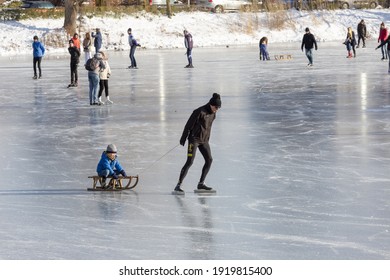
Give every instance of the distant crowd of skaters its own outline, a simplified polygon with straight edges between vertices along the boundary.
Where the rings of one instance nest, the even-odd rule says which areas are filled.
[[[67,88],[78,86],[78,66],[80,62],[81,50],[82,46],[85,58],[84,66],[92,59],[97,61],[96,67],[88,69],[89,93],[90,105],[102,105],[106,103],[112,104],[109,95],[108,80],[111,74],[111,70],[108,61],[108,57],[106,53],[101,50],[103,41],[101,32],[99,28],[96,28],[96,32],[91,33],[87,32],[83,41],[81,44],[78,34],[74,33],[73,37],[69,41],[68,51],[70,55],[70,71],[71,81]],[[38,36],[34,36],[32,45],[33,51],[33,66],[34,74],[33,79],[42,79],[42,74],[41,63],[42,59],[45,54],[45,47],[39,40]],[[138,69],[135,54],[136,48],[141,46],[134,37],[131,28],[127,29],[128,35],[128,41],[130,48],[129,58],[131,64],[127,67],[130,69]],[[193,68],[192,57],[192,52],[193,44],[192,35],[186,30],[184,30],[184,44],[188,52],[186,52],[188,63],[184,68]],[[103,90],[105,91],[106,101],[102,102],[102,96]],[[95,49],[95,53],[92,57],[92,42]]]
[[[364,49],[366,47],[367,29],[363,18],[359,23],[357,27],[358,40],[356,40],[355,33],[350,26],[347,29],[347,33],[345,41],[342,43],[346,45],[347,53],[347,58],[351,58],[356,57],[356,48],[359,48],[361,42]],[[301,49],[302,51],[305,50],[305,53],[309,61],[308,65],[309,67],[313,66],[313,48],[317,51],[317,43],[313,34],[310,33],[310,29],[308,27],[305,29],[305,33],[302,40]],[[388,60],[390,55],[390,38],[389,33],[383,21],[380,26],[378,41],[379,45],[375,49],[381,49],[382,55],[382,60]],[[262,37],[259,42],[259,54],[260,60],[271,60],[267,49],[268,41],[268,37]],[[389,62],[389,74],[390,72],[390,60]]]

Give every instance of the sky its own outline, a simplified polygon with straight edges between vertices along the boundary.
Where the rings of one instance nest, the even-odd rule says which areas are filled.
[[[319,42],[343,41],[348,27],[356,28],[361,19],[365,20],[369,36],[372,40],[376,40],[378,36],[379,26],[382,20],[386,25],[390,25],[390,10],[378,8],[373,10],[364,10],[356,9],[344,10],[298,11],[293,9],[276,14],[263,12],[255,13],[232,13],[216,14],[209,12],[180,12],[169,18],[164,15],[158,15],[142,12],[117,18],[103,17],[85,17],[82,21],[82,26],[79,32],[81,40],[84,36],[85,32],[100,28],[103,34],[103,45],[108,50],[124,50],[129,49],[127,38],[127,29],[131,27],[134,35],[143,48],[149,49],[170,48],[184,48],[183,37],[183,30],[187,29],[192,35],[194,40],[194,47],[257,45],[260,38],[266,35],[269,39],[269,43],[300,42],[305,28],[308,26]],[[63,30],[63,19],[34,19],[32,20],[10,21],[0,22],[0,56],[11,56],[32,53],[31,45],[33,36],[38,35],[47,48],[47,54],[66,53],[69,36]]]

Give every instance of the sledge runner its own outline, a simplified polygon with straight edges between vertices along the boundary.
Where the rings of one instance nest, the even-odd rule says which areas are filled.
[[[200,179],[196,189],[206,191],[212,191],[212,188],[206,186],[204,182],[212,163],[212,157],[209,142],[212,124],[216,117],[216,113],[221,107],[221,99],[219,94],[214,93],[210,101],[206,104],[193,111],[184,128],[179,144],[183,146],[188,138],[187,159],[180,173],[179,180],[174,190],[173,194],[184,194],[184,192],[181,188],[181,185],[189,169],[194,161],[197,149],[200,151],[205,160]]]
[[[107,177],[111,177],[114,179],[118,179],[118,175],[121,175],[125,177],[127,176],[125,171],[120,164],[117,158],[117,149],[115,145],[113,144],[109,144],[104,152],[102,153],[101,158],[97,166],[97,172],[98,176],[102,177],[102,186],[103,190],[106,186],[106,179]]]

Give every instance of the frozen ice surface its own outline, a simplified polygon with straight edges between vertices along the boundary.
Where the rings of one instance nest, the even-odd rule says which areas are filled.
[[[390,259],[390,78],[387,74],[388,64],[380,61],[381,54],[372,40],[366,49],[358,49],[357,58],[348,60],[343,44],[319,44],[319,50],[314,52],[314,68],[306,68],[307,59],[300,50],[300,43],[268,46],[272,57],[276,54],[293,54],[293,61],[258,61],[258,47],[193,49],[195,69],[183,69],[187,62],[183,49],[169,50],[137,51],[138,70],[126,69],[129,64],[128,52],[109,53],[113,74],[109,81],[112,106],[89,106],[86,70],[79,66],[80,82],[79,88],[67,89],[69,81],[69,56],[48,57],[43,60],[43,80],[32,80],[32,58],[28,56],[1,60],[0,73],[2,78],[0,100],[1,145],[0,220],[0,259]],[[213,126],[211,145],[214,161],[206,182],[217,189],[217,195],[207,196],[193,194],[203,163],[202,155],[198,155],[184,183],[185,197],[170,195],[185,159],[185,148],[180,146],[161,157],[178,144],[184,125],[193,109],[207,103],[214,91],[222,95],[222,107]],[[140,174],[140,181],[135,190],[111,193],[86,192],[91,183],[87,176],[94,174],[101,153],[109,143],[115,143],[119,150],[119,159],[129,175]]]

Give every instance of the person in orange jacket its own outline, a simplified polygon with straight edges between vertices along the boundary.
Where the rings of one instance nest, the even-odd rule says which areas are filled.
[[[74,34],[71,40],[73,41],[74,47],[76,47],[80,52],[80,41],[77,33],[74,33]]]

